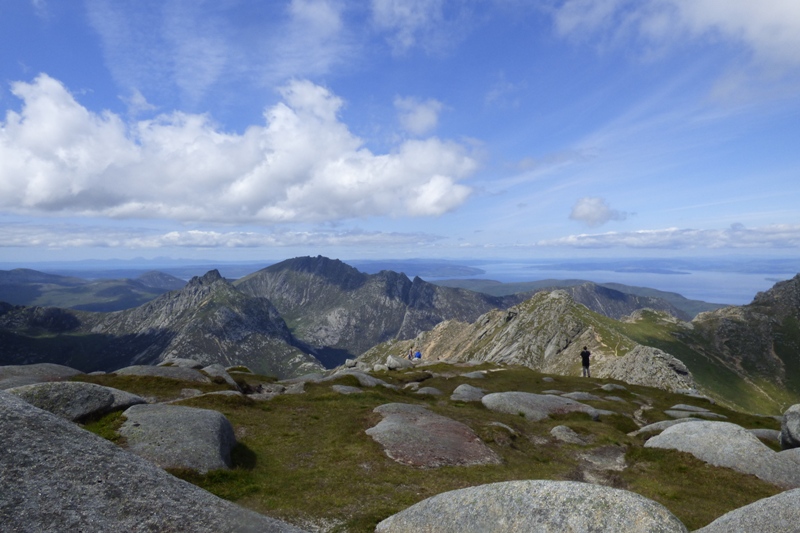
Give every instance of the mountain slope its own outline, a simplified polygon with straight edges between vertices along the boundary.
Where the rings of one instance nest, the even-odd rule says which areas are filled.
[[[285,261],[254,273],[234,283],[237,288],[248,295],[268,298],[276,307],[296,336],[316,347],[327,365],[333,366],[367,350],[376,344],[394,338],[411,338],[445,319],[473,320],[490,309],[508,306],[508,300],[460,289],[440,287],[416,278],[412,281],[403,274],[385,271],[370,275],[362,273],[340,261],[321,257],[302,257]]]
[[[640,302],[631,301],[631,310],[612,317],[618,318],[627,314],[636,309],[648,307],[659,310],[665,310],[677,317],[685,320],[689,320],[701,312],[713,310],[725,307],[725,305],[687,299],[680,294],[642,287],[631,286],[618,283],[605,283],[597,284],[584,280],[572,279],[560,280],[550,279],[527,282],[504,283],[492,280],[470,279],[455,279],[450,280],[437,281],[436,284],[450,287],[460,287],[496,296],[505,296],[517,294],[525,294],[529,296],[538,291],[551,291],[557,289],[562,289],[571,293],[576,300],[599,312],[604,312],[592,306],[590,301],[576,293],[576,287],[587,285],[591,285],[617,291],[631,297],[643,297]]]
[[[487,313],[471,324],[448,321],[406,343],[388,343],[365,353],[362,359],[369,362],[377,362],[388,354],[402,356],[412,344],[423,351],[426,359],[466,362],[488,362],[524,366],[542,372],[566,375],[580,375],[581,359],[579,355],[583,346],[588,346],[592,354],[592,375],[672,390],[693,388],[695,384],[689,372],[681,362],[662,352],[641,346],[614,328],[615,321],[594,312],[575,302],[565,290],[557,290],[552,292],[539,292],[528,300],[505,311],[495,310]],[[636,368],[619,363],[629,357],[637,359]]]
[[[49,308],[9,308],[0,318],[0,323],[9,339],[8,349],[4,349],[0,356],[4,364],[45,361],[66,364],[84,370],[110,370],[133,364],[151,364],[178,357],[195,359],[204,364],[219,363],[226,365],[245,364],[257,372],[287,377],[322,369],[318,361],[302,350],[273,306],[265,299],[248,297],[237,290],[214,270],[201,277],[193,278],[183,289],[165,294],[138,308],[111,313],[91,313]]]
[[[410,341],[383,344],[364,354],[363,359],[370,362],[380,361],[386,354],[403,355],[412,345],[422,349],[426,358],[462,361],[488,361],[523,365],[537,370],[565,375],[580,375],[578,352],[586,344],[593,353],[593,375],[670,389],[690,387],[690,378],[698,389],[722,402],[750,412],[780,413],[790,405],[800,402],[800,278],[800,274],[794,279],[776,284],[771,290],[758,294],[751,305],[733,306],[700,314],[691,322],[682,321],[664,312],[641,310],[620,321],[597,314],[576,303],[565,290],[535,294],[531,299],[506,311],[489,312],[473,323],[446,322]]]

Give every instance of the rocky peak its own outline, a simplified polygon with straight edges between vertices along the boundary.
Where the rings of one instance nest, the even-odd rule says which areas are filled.
[[[337,259],[331,259],[321,256],[313,257],[307,256],[290,259],[271,266],[262,271],[273,273],[287,271],[308,274],[334,284],[345,290],[353,290],[363,285],[369,276],[359,271],[353,267]]]
[[[800,316],[800,273],[792,279],[776,283],[773,287],[766,291],[758,293],[750,305],[753,307],[766,308],[772,311],[768,314],[773,314],[780,318],[784,318],[788,316],[792,316],[796,317]]]
[[[221,275],[217,269],[212,269],[202,276],[196,276],[191,279],[187,285],[187,287],[205,286],[211,285],[216,282],[224,279]]]

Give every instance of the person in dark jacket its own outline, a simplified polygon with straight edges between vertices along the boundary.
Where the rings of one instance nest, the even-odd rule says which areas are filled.
[[[580,354],[582,361],[582,377],[590,377],[590,359],[591,353],[585,345]]]

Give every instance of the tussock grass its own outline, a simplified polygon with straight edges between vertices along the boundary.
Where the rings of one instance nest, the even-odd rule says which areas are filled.
[[[203,475],[178,470],[172,473],[246,507],[311,529],[316,526],[327,531],[373,531],[378,521],[434,494],[492,482],[522,479],[583,480],[587,464],[581,456],[602,446],[625,451],[628,470],[604,473],[605,483],[642,494],[665,505],[692,529],[700,527],[732,509],[778,492],[777,488],[754,477],[707,465],[687,454],[643,448],[645,438],[626,435],[637,427],[629,417],[645,403],[653,407],[644,413],[654,420],[665,416],[662,411],[678,403],[707,407],[746,427],[777,427],[775,419],[743,414],[704,401],[645,387],[626,385],[627,390],[606,393],[598,388],[609,380],[553,376],[554,382],[544,381],[545,376],[524,368],[510,367],[487,373],[486,380],[468,380],[456,374],[474,370],[445,365],[424,368],[430,377],[415,369],[378,376],[401,387],[400,391],[379,387],[365,389],[362,394],[342,395],[330,390],[333,383],[359,386],[352,375],[327,383],[307,384],[304,395],[281,395],[268,402],[254,402],[244,398],[213,396],[186,399],[180,404],[219,410],[234,424],[240,445],[234,455],[234,470]],[[427,469],[412,468],[393,462],[364,431],[382,420],[372,409],[390,401],[424,405],[432,411],[465,423],[502,458],[502,465]],[[515,415],[491,412],[479,402],[450,402],[449,393],[463,382],[493,392],[517,390],[538,393],[546,390],[583,391],[622,398],[626,403],[606,401],[587,402],[597,407],[617,411],[618,415],[602,416],[599,422],[580,412],[536,422]],[[590,443],[585,446],[561,443],[549,435],[555,425],[567,425]],[[418,378],[447,394],[437,397],[417,395],[401,386]]]
[[[543,375],[523,367],[498,367],[488,364],[472,368],[443,364],[377,375],[399,390],[382,387],[364,388],[361,394],[341,395],[330,388],[335,383],[359,387],[356,377],[346,375],[328,383],[306,383],[304,394],[278,396],[269,401],[255,401],[247,397],[214,395],[181,400],[179,404],[221,411],[232,423],[239,443],[232,453],[234,469],[200,474],[186,470],[171,470],[172,474],[251,509],[311,529],[339,532],[373,531],[379,521],[435,494],[475,485],[519,479],[586,480],[590,466],[584,456],[594,450],[611,449],[624,453],[628,468],[620,472],[593,472],[606,485],[636,492],[665,505],[691,529],[701,527],[726,512],[781,491],[777,488],[756,478],[706,464],[683,452],[644,448],[646,437],[627,435],[638,427],[633,421],[635,411],[648,423],[667,418],[664,411],[679,403],[707,408],[744,427],[779,429],[780,425],[774,418],[746,414],[699,399],[645,387],[624,384],[625,390],[606,392],[598,387],[612,380]],[[467,425],[502,458],[502,465],[421,469],[400,465],[387,457],[380,446],[364,432],[382,419],[372,411],[378,406],[393,402],[417,404]],[[535,422],[518,415],[491,412],[479,402],[451,402],[448,395],[463,382],[491,392],[519,391],[541,393],[547,390],[584,391],[603,397],[614,396],[624,401],[601,400],[585,402],[597,408],[616,411],[595,421],[584,413],[573,413]],[[178,398],[182,388],[195,388],[207,392],[230,388],[219,384],[197,384],[156,377],[106,375],[77,377],[81,380],[110,386],[162,401]],[[112,413],[85,425],[88,430],[121,444],[117,431],[124,420],[120,413]],[[557,425],[567,425],[589,444],[566,444],[551,437],[550,430]],[[402,386],[415,380],[442,390],[443,396],[420,396]],[[275,378],[249,374],[236,374],[239,384],[254,388]],[[487,370],[485,379],[467,379],[459,375],[473,370]]]
[[[148,398],[152,398],[158,401],[168,401],[177,399],[181,397],[181,390],[186,388],[197,389],[203,392],[209,392],[232,389],[225,383],[202,383],[190,382],[154,376],[119,375],[113,374],[105,374],[101,375],[80,375],[72,377],[71,381],[89,382],[122,390]]]
[[[119,435],[118,430],[126,420],[121,411],[116,411],[105,415],[95,420],[86,423],[82,426],[87,430],[101,437],[123,446],[125,439]]]

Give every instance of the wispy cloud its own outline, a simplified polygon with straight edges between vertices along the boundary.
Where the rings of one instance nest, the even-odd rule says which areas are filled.
[[[250,248],[304,246],[323,247],[375,246],[386,247],[430,244],[439,240],[438,236],[422,233],[402,233],[355,230],[339,231],[283,231],[263,232],[239,231],[190,230],[159,232],[143,229],[113,229],[106,227],[92,227],[73,225],[41,226],[23,225],[5,225],[0,228],[0,247],[39,248],[53,249],[92,248],[156,249],[167,248]]]
[[[471,23],[472,6],[470,1],[457,0],[372,0],[371,6],[373,23],[376,28],[386,34],[386,38],[395,55],[402,55],[414,48],[418,47],[432,54],[445,54],[459,44],[469,30]]]
[[[767,249],[796,248],[800,245],[800,225],[781,224],[752,228],[748,228],[740,224],[735,224],[726,229],[718,230],[684,229],[674,228],[655,230],[645,230],[630,232],[611,232],[599,234],[583,234],[548,240],[539,241],[536,245],[546,247],[595,248],[671,249],[734,249],[757,248]]]
[[[324,75],[354,53],[342,17],[343,3],[337,0],[291,0],[284,5],[255,3],[245,7],[247,15],[237,12],[235,3],[221,3],[210,10],[207,2],[153,1],[145,8],[140,1],[136,5],[105,0],[86,0],[89,21],[100,37],[106,65],[124,95],[139,90],[155,103],[166,100],[175,92],[182,107],[196,108],[219,86],[272,87],[294,77]]]
[[[223,132],[206,116],[178,112],[131,123],[110,112],[94,113],[81,106],[59,81],[42,74],[31,83],[16,82],[11,92],[24,102],[20,113],[9,111],[0,126],[0,206],[11,212],[31,214],[52,212],[121,218],[157,218],[187,221],[266,223],[309,221],[317,222],[381,216],[436,216],[457,208],[469,197],[470,189],[458,182],[473,173],[478,165],[465,146],[436,138],[410,140],[394,146],[389,154],[373,154],[337,117],[343,101],[326,89],[307,81],[296,80],[281,88],[283,101],[265,111],[265,124],[250,126],[242,135]]]
[[[606,47],[624,39],[635,38],[653,48],[681,46],[687,39],[720,40],[742,45],[760,62],[778,63],[795,66],[800,65],[800,4],[793,0],[772,0],[767,4],[745,0],[567,0],[556,2],[554,12],[556,30],[563,35],[578,39],[598,38]]]

